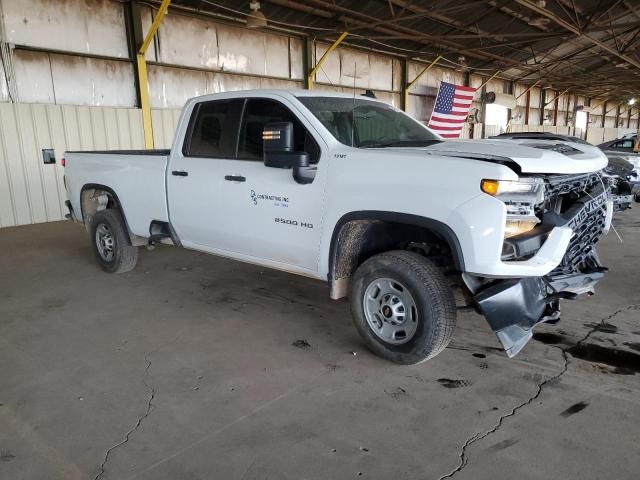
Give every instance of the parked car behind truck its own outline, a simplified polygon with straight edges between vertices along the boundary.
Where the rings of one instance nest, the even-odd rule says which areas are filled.
[[[512,132],[490,137],[492,139],[511,141],[523,145],[531,146],[533,144],[559,149],[563,148],[568,150],[575,147],[581,150],[589,149],[594,150],[598,149],[602,150],[608,160],[608,164],[603,170],[602,174],[603,180],[607,181],[611,200],[614,206],[614,212],[630,209],[634,198],[633,191],[634,185],[638,183],[638,173],[632,161],[638,162],[633,156],[640,158],[637,154],[616,150],[608,150],[602,146],[613,145],[625,145],[626,139],[606,143],[596,147],[577,137],[547,132]]]
[[[591,291],[604,272],[594,245],[609,229],[612,208],[599,174],[607,162],[603,154],[587,151],[561,152],[498,142],[446,141],[398,109],[377,100],[317,91],[258,90],[210,95],[192,99],[185,105],[171,151],[66,152],[66,181],[71,216],[86,225],[98,263],[106,272],[123,273],[135,267],[138,246],[162,242],[278,269],[327,282],[333,300],[349,295],[353,321],[369,349],[400,364],[414,364],[433,357],[446,347],[453,335],[457,307],[450,284],[458,282],[470,304],[485,316],[510,357],[516,354],[532,336],[532,328],[541,322],[558,320],[560,299]]]

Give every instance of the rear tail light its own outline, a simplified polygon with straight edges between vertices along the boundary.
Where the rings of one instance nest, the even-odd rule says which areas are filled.
[[[61,159],[61,166],[64,167],[65,167],[66,162],[64,157],[62,158]]]

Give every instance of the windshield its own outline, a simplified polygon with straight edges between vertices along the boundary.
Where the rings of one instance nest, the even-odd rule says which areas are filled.
[[[358,98],[322,97],[299,97],[298,99],[310,110],[338,141],[346,145],[362,148],[399,147],[412,147],[429,145],[441,141],[440,137],[407,115],[386,104]]]

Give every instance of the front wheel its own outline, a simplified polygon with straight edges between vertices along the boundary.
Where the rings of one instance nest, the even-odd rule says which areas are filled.
[[[95,256],[98,263],[103,270],[109,273],[124,273],[130,271],[136,266],[138,255],[138,249],[131,244],[125,223],[120,212],[114,209],[106,209],[97,212],[93,217],[91,223],[91,229],[92,244]]]
[[[351,292],[351,307],[354,323],[369,349],[380,356],[399,364],[416,364],[432,358],[446,348],[453,335],[456,318],[456,309],[452,290],[440,269],[428,259],[414,252],[400,251],[391,251],[371,257],[357,269],[352,279]]]

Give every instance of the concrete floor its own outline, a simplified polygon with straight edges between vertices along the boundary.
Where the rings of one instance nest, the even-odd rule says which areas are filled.
[[[103,274],[94,263],[86,233],[77,224],[57,223],[0,230],[0,479],[244,479],[444,479],[638,479],[640,474],[640,319],[640,209],[639,205],[615,219],[623,244],[612,233],[603,241],[599,252],[611,270],[596,296],[564,303],[564,320],[557,326],[544,326],[517,359],[507,360],[483,318],[471,313],[460,314],[455,340],[445,352],[422,366],[399,367],[368,354],[351,324],[346,301],[330,302],[325,284],[176,248],[143,251],[136,271],[120,276]],[[309,347],[293,346],[297,340],[305,340]]]

